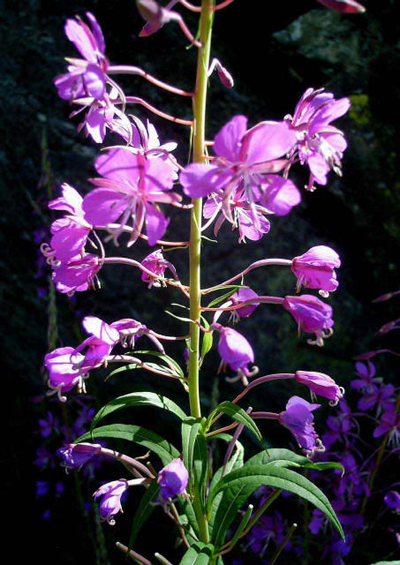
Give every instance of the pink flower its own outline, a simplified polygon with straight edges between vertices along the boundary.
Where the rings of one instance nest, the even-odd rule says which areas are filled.
[[[258,295],[250,288],[241,288],[230,297],[231,305],[238,305],[242,303],[253,299],[257,299]],[[233,312],[237,314],[238,317],[243,318],[249,317],[255,310],[259,306],[258,302],[253,304],[249,304],[235,310]]]
[[[308,189],[313,190],[315,181],[321,185],[327,185],[327,173],[332,169],[341,176],[341,159],[347,144],[343,134],[340,130],[329,124],[334,120],[340,117],[347,112],[350,106],[349,98],[335,100],[332,93],[325,93],[322,89],[316,90],[309,88],[303,95],[296,107],[293,118],[289,115],[285,118],[290,124],[297,137],[297,141],[292,150],[292,158],[298,157],[302,165],[307,163],[311,171]]]
[[[293,259],[291,268],[297,279],[297,285],[296,289],[299,291],[302,285],[308,288],[319,289],[325,292],[332,292],[338,287],[338,283],[335,270],[334,269],[340,267],[341,263],[339,256],[334,250],[326,246],[320,246],[313,247],[303,254]]]
[[[89,254],[77,255],[66,262],[54,267],[53,274],[53,280],[59,292],[69,294],[78,291],[84,291],[94,284],[94,280],[97,273],[101,267],[101,264],[98,255]]]
[[[83,384],[81,368],[77,366],[72,362],[71,357],[75,351],[72,347],[65,347],[56,349],[45,356],[45,366],[48,372],[48,386],[58,393],[60,400],[64,401],[67,399],[61,396],[62,393],[68,392],[78,385],[83,389]],[[78,364],[83,362],[83,356],[79,354],[75,358]]]
[[[215,323],[210,327],[220,333],[220,337],[218,345],[218,352],[223,362],[228,364],[231,369],[247,375],[249,374],[248,363],[254,363],[254,352],[250,344],[242,334],[231,328],[221,326],[220,324]]]
[[[69,211],[69,214],[62,218],[54,221],[51,226],[51,232],[53,235],[50,242],[50,246],[54,250],[56,259],[62,262],[66,262],[70,260],[81,252],[85,246],[88,237],[93,227],[84,219],[82,207],[83,199],[75,189],[66,183],[61,184],[62,196],[49,202],[49,209]]]
[[[259,239],[268,229],[267,221],[262,216],[267,213],[287,214],[300,200],[300,193],[292,182],[277,175],[286,165],[288,161],[279,159],[290,151],[296,142],[296,135],[286,122],[262,122],[247,131],[247,117],[238,115],[226,124],[215,137],[213,149],[217,156],[210,164],[193,163],[186,167],[179,176],[185,194],[193,198],[199,198],[215,193],[218,199],[216,203],[226,219],[235,226],[240,222],[239,218],[242,214],[244,226],[253,222],[255,230],[251,238],[249,231],[243,235],[253,239]]]
[[[283,301],[282,305],[293,317],[297,323],[299,332],[303,331],[307,333],[314,333],[316,337],[315,341],[308,341],[319,346],[323,345],[323,339],[329,337],[332,333],[332,327],[334,323],[332,319],[332,308],[313,295],[303,295],[301,296],[286,296]]]
[[[180,200],[179,195],[167,192],[172,188],[174,171],[168,162],[158,158],[147,158],[140,153],[135,153],[128,148],[118,148],[110,151],[98,158],[95,165],[97,172],[104,177],[91,180],[98,187],[85,196],[83,203],[83,208],[86,220],[93,225],[105,225],[117,222],[121,225],[113,234],[116,239],[131,217],[133,222],[133,230],[130,238],[129,245],[134,243],[139,236],[145,223],[149,245],[154,245],[164,234],[169,222],[158,208],[158,202],[173,203]]]
[[[142,273],[141,279],[145,282],[149,283],[149,288],[153,287],[151,286],[160,287],[163,283],[165,286],[164,277],[164,273],[167,268],[172,272],[173,276],[177,279],[176,271],[173,265],[168,261],[164,257],[161,250],[156,250],[144,258],[141,264],[155,275],[153,276],[145,272]]]
[[[314,419],[312,412],[321,406],[318,404],[311,404],[302,398],[294,395],[288,402],[286,406],[286,410],[279,414],[279,422],[284,426],[289,429],[296,439],[300,447],[311,453],[322,449],[322,445],[314,429],[313,421]]]
[[[161,496],[164,500],[183,494],[188,484],[189,474],[183,462],[180,458],[178,458],[173,460],[158,473],[157,483],[161,486],[160,492]]]
[[[82,98],[89,97],[95,100],[104,98],[106,83],[106,74],[108,62],[105,56],[105,43],[101,28],[93,14],[87,11],[86,16],[89,21],[90,27],[79,18],[74,19],[68,19],[65,26],[65,32],[68,38],[75,46],[84,59],[69,59],[68,73],[56,78],[54,83],[58,90],[59,96],[66,100],[72,101],[78,98]]]
[[[101,366],[104,362],[114,346],[120,339],[119,331],[99,318],[92,316],[88,316],[83,319],[82,324],[87,333],[92,334],[75,349],[73,357],[85,350],[84,357],[81,362],[84,367],[92,369]]]
[[[308,371],[296,371],[295,376],[296,382],[306,385],[310,390],[313,395],[322,396],[329,399],[333,404],[337,404],[342,397],[343,399],[344,390],[341,386],[340,388],[331,377],[323,373]]]

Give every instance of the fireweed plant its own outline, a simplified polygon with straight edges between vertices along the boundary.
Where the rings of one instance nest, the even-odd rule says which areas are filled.
[[[210,141],[206,137],[206,103],[208,82],[215,71],[224,86],[233,87],[233,78],[219,61],[211,57],[211,38],[214,18],[234,0],[202,0],[201,6],[176,0],[164,7],[152,0],[137,0],[137,6],[146,23],[139,35],[150,36],[170,21],[178,25],[197,55],[196,79],[192,93],[165,83],[137,66],[109,64],[102,30],[94,15],[88,12],[85,18],[67,19],[65,33],[78,52],[68,58],[66,71],[54,80],[59,96],[73,106],[72,116],[81,118],[79,128],[100,145],[111,131],[121,142],[104,148],[95,161],[96,174],[90,181],[94,188],[83,196],[65,181],[59,196],[49,202],[49,208],[63,214],[51,223],[51,240],[40,247],[51,269],[56,291],[69,295],[100,286],[101,271],[114,263],[134,268],[148,287],[174,287],[188,307],[181,336],[159,334],[140,320],[128,318],[106,321],[88,314],[81,322],[87,336],[81,344],[56,348],[45,356],[49,392],[65,402],[70,391],[86,392],[94,369],[120,364],[117,372],[139,370],[173,380],[187,392],[188,409],[155,392],[134,392],[110,401],[94,417],[89,431],[58,450],[67,470],[78,469],[99,457],[115,460],[115,478],[94,491],[101,518],[114,525],[131,488],[144,492],[133,520],[131,538],[119,548],[140,564],[152,563],[134,550],[140,528],[158,504],[166,513],[183,545],[181,564],[223,564],[226,555],[249,532],[284,490],[312,504],[343,536],[343,529],[329,500],[306,475],[312,470],[344,469],[337,461],[313,462],[313,455],[326,449],[313,424],[317,397],[325,398],[334,406],[343,398],[343,389],[327,374],[299,369],[295,373],[258,374],[254,349],[243,334],[228,324],[253,315],[260,305],[269,305],[292,317],[299,333],[311,334],[307,342],[320,347],[333,331],[332,309],[325,300],[339,286],[335,269],[340,268],[340,258],[333,249],[319,244],[293,258],[267,258],[251,263],[243,271],[203,289],[200,274],[202,245],[210,228],[217,238],[227,222],[237,231],[239,243],[259,241],[269,232],[272,215],[286,216],[301,201],[301,192],[288,175],[296,163],[309,168],[308,191],[327,184],[330,171],[341,174],[341,160],[346,147],[345,136],[333,123],[347,112],[350,104],[347,98],[338,99],[323,89],[308,88],[290,114],[279,121],[266,120],[254,125],[243,115],[233,116]],[[209,413],[204,413],[200,395],[200,368],[215,339],[222,367],[230,372],[227,381],[242,383],[244,389],[234,398],[220,403]],[[129,424],[103,423],[103,419],[124,408],[135,408],[146,405],[173,413],[181,432],[181,442],[175,445],[149,429]],[[158,88],[193,101],[193,117],[189,120],[167,114],[143,98],[124,92],[115,78],[122,74],[140,76]],[[293,380],[311,391],[313,403],[293,395],[279,413],[254,410],[246,404],[246,394],[257,387],[270,387],[282,380]],[[175,143],[162,143],[152,122],[143,123],[129,109],[137,103],[154,114],[191,130],[190,163],[184,167],[174,156]],[[258,296],[244,281],[252,270],[284,266],[293,272],[294,294],[289,296]],[[292,433],[304,456],[282,448],[267,449],[257,421],[274,420]],[[191,219],[187,241],[171,241],[165,237],[169,225],[168,208],[174,206]],[[104,447],[103,440],[124,440],[148,450],[155,459],[136,457]],[[189,248],[189,273],[178,273],[172,262],[164,257],[164,249]],[[319,0],[323,5],[344,12],[362,12],[364,7],[351,0]],[[259,453],[247,459],[239,436],[246,427],[259,443]],[[175,7],[199,14],[198,33],[194,36]],[[181,340],[185,347],[186,366],[167,354],[168,344]],[[210,442],[225,446],[223,465],[214,470]],[[247,500],[260,485],[271,489],[256,510]],[[130,249],[130,256],[107,255],[104,243],[110,242]],[[141,261],[135,258],[135,241],[146,240],[151,252]],[[155,552],[158,562],[171,563]],[[283,536],[287,543],[292,530]],[[222,416],[230,421],[221,425]]]

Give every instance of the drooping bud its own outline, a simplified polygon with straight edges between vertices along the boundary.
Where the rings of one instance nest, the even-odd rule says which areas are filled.
[[[173,460],[160,471],[158,475],[157,481],[161,488],[160,491],[161,497],[165,500],[169,498],[172,498],[183,493],[187,487],[189,476],[188,472],[183,462],[179,457]]]
[[[223,362],[228,364],[231,369],[238,372],[243,375],[248,375],[250,372],[248,366],[249,363],[254,363],[254,352],[250,344],[244,336],[235,330],[231,328],[224,327],[216,323],[211,325],[211,329],[219,331],[220,335],[218,346],[218,352]]]
[[[342,397],[343,399],[344,389],[338,386],[332,378],[324,373],[308,371],[296,371],[295,375],[295,379],[298,383],[306,385],[310,390],[313,395],[327,397],[335,406]]]
[[[67,471],[79,468],[92,459],[96,455],[100,453],[102,448],[101,444],[82,443],[75,444],[68,444],[65,446],[58,449],[57,454],[63,459],[62,465]]]
[[[101,519],[108,522],[111,526],[115,524],[113,516],[122,510],[121,502],[121,498],[129,486],[127,479],[119,479],[121,480],[112,481],[101,486],[92,496],[96,499],[101,497],[99,511]]]
[[[332,319],[332,307],[312,295],[303,295],[299,296],[286,296],[282,305],[293,317],[297,323],[299,332],[303,331],[307,333],[314,333],[317,338],[313,341],[307,340],[311,344],[315,344],[319,346],[323,346],[323,339],[329,337],[332,333],[332,327],[335,323]]]
[[[335,270],[334,269],[340,267],[341,263],[339,255],[332,249],[326,246],[321,245],[310,248],[306,253],[293,259],[291,268],[297,279],[297,285],[296,290],[299,291],[302,285],[308,288],[317,289],[325,293],[331,292],[337,289],[338,283]]]
[[[315,431],[313,422],[314,418],[312,412],[321,406],[318,404],[311,404],[302,398],[294,395],[288,402],[286,406],[286,410],[279,414],[279,422],[288,429],[295,437],[300,447],[311,453],[323,450],[322,444]]]

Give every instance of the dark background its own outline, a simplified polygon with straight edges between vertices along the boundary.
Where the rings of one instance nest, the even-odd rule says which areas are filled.
[[[61,295],[51,299],[48,289],[48,273],[44,275],[38,262],[39,229],[48,229],[51,219],[46,207],[48,199],[57,196],[60,182],[68,182],[84,193],[99,148],[76,132],[77,121],[68,120],[69,107],[58,98],[51,80],[64,70],[63,56],[75,56],[74,48],[63,35],[64,19],[92,10],[103,29],[110,62],[136,64],[158,77],[187,89],[193,88],[195,49],[186,50],[187,42],[173,23],[148,40],[137,37],[143,23],[132,0],[72,2],[32,0],[28,2],[3,1],[0,22],[2,80],[0,84],[2,144],[0,150],[2,208],[0,212],[2,226],[1,291],[4,430],[2,451],[2,498],[10,530],[21,538],[21,561],[33,557],[64,563],[117,563],[123,560],[114,550],[114,540],[126,541],[129,534],[129,505],[115,528],[95,526],[92,514],[85,518],[75,501],[76,478],[67,477],[68,493],[54,499],[35,496],[37,480],[64,480],[63,471],[51,466],[41,473],[34,463],[41,439],[36,422],[50,410],[66,418],[57,402],[45,398],[43,357],[50,347],[77,344],[83,338],[78,319],[92,313],[110,322],[122,317],[135,317],[162,333],[183,333],[179,323],[162,313],[169,302],[181,298],[171,291],[147,290],[137,273],[122,268],[102,273],[103,291],[82,294],[71,300]],[[214,54],[230,70],[236,82],[234,91],[225,90],[214,75],[210,81],[208,138],[236,113],[248,115],[250,126],[263,119],[281,119],[292,110],[306,87],[324,87],[338,98],[350,95],[353,108],[337,125],[346,132],[349,145],[343,160],[343,178],[330,174],[329,185],[311,194],[303,192],[303,202],[286,218],[272,218],[272,230],[257,244],[237,245],[237,236],[224,226],[220,232],[219,245],[205,244],[203,280],[206,286],[228,277],[252,261],[271,256],[291,258],[318,244],[332,245],[342,257],[339,291],[329,298],[335,312],[335,334],[321,350],[308,346],[304,335],[298,340],[293,322],[278,309],[259,308],[256,316],[242,323],[240,330],[253,342],[261,373],[304,369],[326,372],[346,387],[353,375],[353,358],[364,351],[381,347],[397,347],[396,335],[380,340],[372,336],[382,324],[400,315],[397,301],[373,304],[374,297],[398,288],[400,246],[398,217],[400,206],[398,146],[400,92],[397,80],[399,65],[399,24],[394,1],[366,2],[367,13],[350,17],[327,10],[312,0],[299,2],[237,2],[217,15],[214,29]],[[117,395],[139,387],[161,390],[159,381],[140,375],[103,384],[101,377],[90,378],[88,403],[95,408]],[[190,119],[190,103],[159,91],[138,78],[121,81],[127,92],[147,98],[156,106]],[[292,295],[294,289],[290,272],[257,270],[245,281],[260,294]],[[231,397],[239,388],[216,378],[217,356],[212,352],[205,363],[203,400],[206,407],[219,398]],[[163,141],[175,140],[179,143],[178,156],[186,162],[188,134],[184,127],[174,126],[135,108],[132,112],[155,123]],[[284,386],[254,401],[280,412],[290,392]],[[164,540],[164,522],[160,511],[157,526],[149,526],[138,544],[144,548],[157,537],[161,547],[170,547]],[[384,379],[398,384],[398,368],[392,358],[384,357],[378,363]],[[185,237],[187,225],[180,214],[169,228],[169,238]],[[186,403],[177,385],[160,383],[167,395]],[[139,421],[151,420],[154,427],[166,425],[152,412],[138,415]],[[172,259],[183,274],[187,257],[179,250]],[[271,442],[290,442],[289,436],[274,428]],[[142,259],[150,250],[141,244],[132,249],[133,257]],[[295,169],[294,179],[300,187],[307,181],[305,170]],[[118,479],[113,468],[107,465],[101,480]],[[89,500],[91,492],[82,480],[82,498]],[[186,21],[193,31],[197,24],[190,13]],[[51,508],[51,517],[43,521],[42,514]],[[330,411],[325,407],[320,426]]]

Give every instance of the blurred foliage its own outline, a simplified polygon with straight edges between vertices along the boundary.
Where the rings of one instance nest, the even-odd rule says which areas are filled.
[[[218,245],[205,242],[203,280],[207,286],[244,268],[250,262],[268,256],[294,257],[316,244],[332,245],[343,257],[339,291],[330,299],[335,311],[335,333],[322,350],[308,347],[304,336],[298,339],[294,322],[278,308],[259,308],[254,318],[243,321],[240,329],[254,344],[261,372],[290,371],[300,368],[330,373],[344,387],[352,375],[352,358],[371,346],[369,342],[375,329],[393,316],[392,303],[373,305],[370,301],[379,294],[398,288],[400,245],[399,233],[400,181],[398,151],[400,90],[394,79],[399,70],[399,20],[394,15],[394,1],[368,2],[366,15],[350,17],[318,7],[313,0],[291,4],[275,3],[266,20],[247,7],[245,0],[238,0],[216,17],[214,53],[235,77],[236,90],[226,91],[213,76],[210,80],[209,138],[234,114],[247,114],[251,125],[262,119],[281,119],[292,110],[306,87],[324,87],[337,97],[350,95],[353,108],[338,124],[345,132],[350,145],[343,160],[343,179],[331,175],[329,185],[303,197],[303,203],[286,218],[272,218],[272,231],[258,244],[237,245],[237,235],[222,227]],[[2,485],[14,496],[12,508],[30,508],[17,523],[28,532],[38,520],[34,490],[38,474],[32,463],[39,438],[29,432],[46,409],[43,403],[32,404],[31,398],[45,394],[42,360],[47,350],[48,300],[38,295],[37,287],[48,287],[48,276],[37,277],[38,244],[32,233],[51,224],[46,201],[57,193],[60,182],[68,182],[85,193],[98,149],[76,131],[77,122],[68,121],[69,108],[57,96],[51,80],[64,70],[63,57],[73,54],[73,48],[63,34],[64,19],[89,10],[96,14],[106,36],[107,54],[113,63],[132,63],[146,68],[151,73],[190,90],[194,76],[195,49],[186,50],[186,40],[173,23],[148,40],[137,37],[142,24],[133,1],[3,0],[0,19],[2,138],[0,156],[2,280],[0,309],[3,323],[3,379],[7,396],[6,416],[12,433],[7,440],[2,465],[13,471]],[[135,317],[161,332],[182,334],[179,322],[162,314],[169,301],[178,301],[173,291],[147,290],[137,274],[123,268],[101,272],[103,291],[76,296],[74,300],[56,296],[57,325],[58,345],[77,344],[82,337],[77,315],[96,314],[110,321],[123,317]],[[64,563],[80,562],[80,547],[84,542],[84,529],[71,510],[63,507],[56,524],[34,527],[37,555]],[[120,83],[157,105],[184,118],[190,116],[190,102],[158,91],[137,77]],[[294,294],[294,282],[287,270],[256,270],[246,280],[258,294]],[[158,379],[134,376],[102,386],[101,378],[91,379],[89,387],[98,404],[133,387],[160,387]],[[216,375],[217,353],[209,353],[204,364],[204,402],[218,395],[230,398],[239,388]],[[137,116],[154,120],[164,141],[177,140],[181,163],[187,160],[188,131],[148,116],[139,108]],[[268,410],[281,410],[293,389],[286,385],[256,396],[254,406],[268,404]],[[187,223],[174,213],[169,236],[187,238]],[[181,273],[186,271],[186,252],[178,250],[171,259]],[[186,401],[174,383],[163,384],[164,392]],[[286,432],[271,427],[271,441],[289,441]],[[393,382],[398,374],[394,362],[382,361]],[[149,252],[144,243],[131,250],[139,260]],[[299,187],[307,182],[303,171],[296,170]],[[188,26],[195,30],[195,17],[187,16]],[[74,536],[67,552],[64,540]],[[327,407],[322,415],[320,425],[329,412]],[[15,492],[16,482],[25,486]]]

